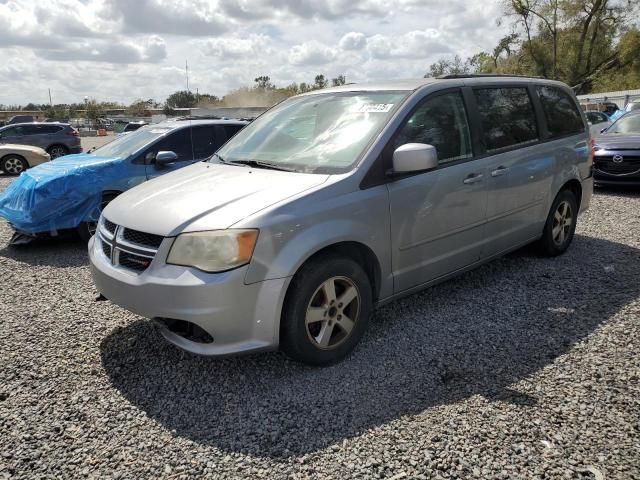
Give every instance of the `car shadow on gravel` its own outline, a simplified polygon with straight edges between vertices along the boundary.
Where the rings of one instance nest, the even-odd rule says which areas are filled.
[[[34,240],[31,244],[14,246],[6,245],[0,248],[0,257],[9,259],[35,266],[72,267],[84,266],[89,264],[87,249],[87,243],[75,238],[62,237],[60,238],[42,238]]]
[[[289,457],[314,452],[406,415],[416,415],[432,407],[459,402],[477,394],[492,401],[512,403],[523,409],[534,408],[541,400],[534,393],[520,392],[513,384],[538,372],[592,333],[639,294],[640,251],[623,244],[579,235],[566,255],[552,259],[531,257],[517,252],[443,284],[379,308],[364,339],[348,359],[328,368],[312,368],[292,362],[277,353],[222,359],[201,357],[185,353],[164,341],[148,321],[140,320],[114,331],[101,343],[102,363],[112,383],[125,399],[177,435],[227,451],[267,457]]]

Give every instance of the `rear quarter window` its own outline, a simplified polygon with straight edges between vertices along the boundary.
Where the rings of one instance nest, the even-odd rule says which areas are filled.
[[[481,88],[474,91],[482,128],[482,135],[486,149],[490,153],[500,149],[532,143],[539,139],[536,120],[532,103],[526,87],[502,87],[500,88]]]
[[[536,91],[539,97],[550,137],[555,138],[585,132],[585,126],[577,106],[570,95],[558,87],[548,86],[537,86]]]

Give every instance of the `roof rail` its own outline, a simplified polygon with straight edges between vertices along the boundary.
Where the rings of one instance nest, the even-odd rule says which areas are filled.
[[[179,121],[184,120],[218,120],[227,119],[219,116],[209,115],[204,115],[202,116],[182,116],[176,117],[173,119]]]
[[[223,120],[244,121],[251,121],[255,119],[255,117],[244,117],[240,118],[234,117],[224,117],[212,115],[205,115],[201,116],[183,116],[170,118],[168,119],[176,121],[197,120]]]
[[[436,77],[439,79],[452,79],[475,78],[498,77],[507,78],[511,77],[524,78],[541,79],[545,79],[545,77],[539,76],[524,75],[508,74],[495,74],[487,73],[489,74],[482,73],[484,74],[453,74]]]

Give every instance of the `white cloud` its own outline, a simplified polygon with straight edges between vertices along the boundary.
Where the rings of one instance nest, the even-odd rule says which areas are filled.
[[[363,33],[355,32],[349,32],[340,39],[339,44],[340,48],[344,50],[360,50],[366,46],[366,37]]]
[[[278,86],[303,81],[311,82],[318,73],[330,78],[343,74],[354,82],[423,75],[438,58],[459,54],[464,58],[482,50],[491,50],[509,27],[496,27],[495,20],[501,13],[500,1],[449,0],[445,3],[432,0],[49,0],[42,2],[27,0],[0,0],[0,104],[13,104],[48,101],[47,88],[51,88],[55,102],[74,102],[86,95],[99,99],[129,102],[137,98],[154,98],[161,101],[172,92],[185,87],[184,61],[189,61],[190,86],[202,92],[222,95],[232,88],[252,84],[255,77],[268,74]]]
[[[337,54],[335,49],[329,47],[315,40],[311,40],[300,45],[297,45],[291,48],[288,59],[292,65],[323,65],[334,60]]]
[[[271,53],[270,43],[272,42],[268,36],[261,34],[256,35],[252,34],[248,38],[230,37],[222,37],[211,39],[199,44],[203,50],[204,54],[223,60],[248,58],[249,56],[262,55]]]

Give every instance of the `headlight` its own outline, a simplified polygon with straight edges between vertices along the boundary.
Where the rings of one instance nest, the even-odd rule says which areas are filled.
[[[251,229],[247,230],[232,229],[212,231],[187,233],[177,236],[173,243],[167,259],[168,264],[194,267],[207,272],[219,272],[233,269],[248,263],[251,259],[258,235],[258,230]]]

